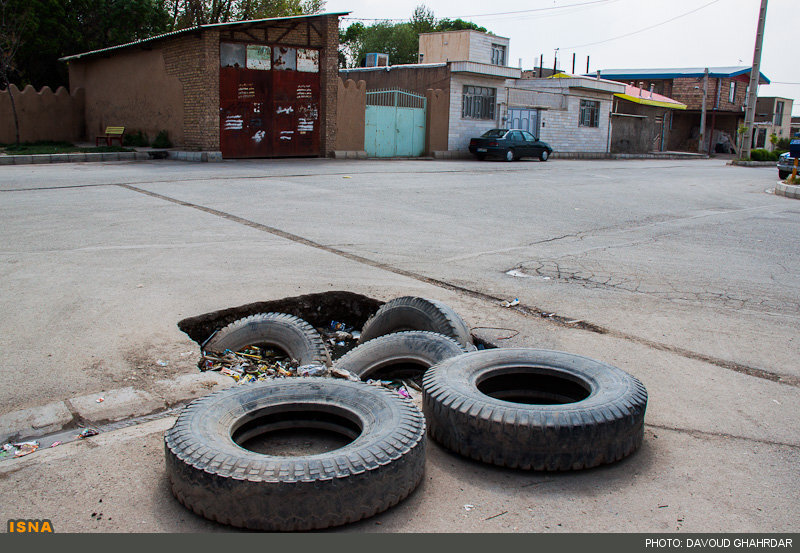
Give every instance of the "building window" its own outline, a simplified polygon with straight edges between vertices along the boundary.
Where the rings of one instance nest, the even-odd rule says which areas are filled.
[[[580,111],[579,126],[599,127],[599,117],[600,103],[599,101],[585,100],[580,100]]]
[[[479,119],[495,119],[496,88],[491,88],[465,85],[463,88],[462,107],[462,118]]]
[[[506,53],[506,46],[495,44],[491,44],[492,52],[492,59],[491,63],[495,65],[505,65]]]
[[[729,94],[729,103],[733,104],[734,102],[735,104],[736,90],[736,85],[735,81],[730,83]]]
[[[777,100],[775,108],[774,125],[781,126],[782,124],[784,109],[784,102]]]

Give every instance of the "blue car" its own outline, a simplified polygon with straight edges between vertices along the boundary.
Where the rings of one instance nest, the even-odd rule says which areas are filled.
[[[486,132],[478,138],[471,138],[468,150],[480,160],[490,157],[499,157],[508,161],[513,161],[525,157],[534,157],[546,162],[553,150],[548,143],[539,140],[527,131],[519,129],[493,129]]]

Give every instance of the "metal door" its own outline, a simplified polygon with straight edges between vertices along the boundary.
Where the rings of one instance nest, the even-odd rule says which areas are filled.
[[[538,139],[539,135],[539,110],[522,108],[509,108],[509,114],[508,118],[509,124],[509,128],[514,129],[526,130],[532,134]]]
[[[281,46],[238,43],[220,43],[220,147],[223,157],[231,158],[320,155],[320,133],[319,100],[320,96],[319,51],[314,49],[292,48]]]
[[[369,157],[417,157],[423,154],[425,147],[425,129],[426,97],[400,90],[385,90],[366,92],[365,133],[365,149]]]

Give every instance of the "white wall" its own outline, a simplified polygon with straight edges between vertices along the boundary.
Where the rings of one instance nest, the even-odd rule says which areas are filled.
[[[470,42],[469,61],[492,64],[492,44],[504,45],[506,52],[504,65],[508,66],[509,39],[502,37],[490,35],[473,31],[470,34]]]
[[[450,91],[450,105],[448,139],[448,150],[467,150],[470,138],[478,137],[486,131],[498,127],[497,119],[501,109],[496,105],[495,112],[495,120],[462,119],[462,104],[463,86],[470,85],[493,88],[497,89],[496,103],[506,103],[506,89],[504,85],[504,80],[478,77],[473,75],[463,74],[451,74]]]
[[[539,138],[547,143],[557,152],[608,152],[609,124],[610,114],[612,107],[611,97],[607,95],[577,94],[573,91],[567,98],[567,110],[542,110],[541,115]],[[580,99],[595,100],[600,100],[599,127],[594,127],[579,126]]]

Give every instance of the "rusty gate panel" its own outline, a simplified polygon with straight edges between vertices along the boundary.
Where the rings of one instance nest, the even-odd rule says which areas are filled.
[[[273,71],[273,105],[274,109],[273,138],[273,156],[303,156],[320,155],[320,128],[319,105],[320,91],[319,74],[294,71]]]
[[[268,137],[272,135],[271,118],[267,112],[271,103],[270,94],[271,85],[270,72],[233,67],[221,67],[220,72],[220,146],[223,156],[229,158],[266,157],[273,155],[271,143]]]
[[[220,147],[224,158],[291,156],[312,156],[320,154],[320,93],[319,50],[281,46],[222,42],[220,46]]]

